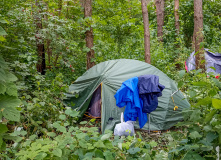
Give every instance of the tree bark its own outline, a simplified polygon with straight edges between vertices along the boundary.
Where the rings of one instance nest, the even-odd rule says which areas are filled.
[[[145,0],[141,0],[142,10],[143,19],[144,29],[144,39],[145,55],[145,62],[151,64],[150,48],[150,37],[149,24],[149,20],[147,6],[147,1]]]
[[[93,62],[91,62],[94,57],[94,50],[92,49],[93,45],[93,30],[91,26],[89,26],[90,28],[90,30],[87,30],[86,33],[86,48],[87,46],[90,50],[87,54],[87,69],[89,69],[95,65],[95,63]],[[85,0],[84,9],[85,18],[87,17],[91,17],[92,15],[92,0]]]
[[[42,28],[42,18],[40,14],[39,14],[41,11],[39,3],[39,0],[35,0],[36,10],[37,8],[35,16],[36,29],[36,33],[35,38],[36,36],[36,42],[38,58],[37,66],[35,67],[37,67],[37,71],[41,73],[43,76],[45,73],[46,66],[45,59],[45,54],[44,41],[40,35],[40,31]]]
[[[178,14],[179,8],[179,0],[174,0],[174,8],[175,22],[176,34],[179,35],[180,24],[179,21],[179,12]]]
[[[194,0],[194,32],[195,36],[194,37],[195,41],[195,45],[196,59],[195,57],[196,63],[196,69],[198,69],[200,68],[205,70],[205,63],[202,61],[205,59],[204,54],[204,48],[202,44],[204,39],[202,31],[203,31],[203,13],[202,4],[202,0]]]
[[[161,41],[162,43],[163,39],[163,33],[164,17],[164,0],[155,0],[156,9],[157,19],[157,36],[160,42]]]

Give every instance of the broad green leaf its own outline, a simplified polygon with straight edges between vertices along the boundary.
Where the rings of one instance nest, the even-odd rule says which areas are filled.
[[[6,76],[8,81],[12,82],[17,81],[17,77],[13,74],[9,72],[6,72]]]
[[[209,83],[201,81],[202,82],[193,82],[193,85],[196,86],[201,86],[199,87],[204,86],[208,86],[209,84]]]
[[[1,82],[0,83],[0,94],[4,94],[6,92],[6,88],[5,83]]]
[[[85,140],[81,139],[80,141],[79,139],[79,146],[86,149],[88,148],[87,144]]]
[[[214,67],[209,67],[212,69],[215,71],[216,71],[216,68]]]
[[[101,148],[105,148],[105,147],[104,143],[100,140],[97,142],[95,142],[94,147]]]
[[[104,156],[103,153],[100,149],[96,149],[94,153],[96,158],[102,158],[103,160]]]
[[[202,135],[201,135],[196,131],[194,131],[190,133],[189,137],[192,139],[197,139],[202,137]]]
[[[212,99],[212,104],[215,109],[221,109],[221,99]]]
[[[179,83],[178,81],[178,88],[182,87],[184,83],[185,82],[180,81]]]
[[[94,147],[91,143],[87,143],[87,147],[89,148],[86,149],[90,150],[95,148]]]
[[[66,119],[66,116],[65,115],[61,115],[60,114],[59,119],[64,120]]]
[[[56,135],[57,134],[53,132],[49,132],[46,134],[50,137],[55,137]]]
[[[0,18],[0,23],[10,23],[8,21],[3,18]]]
[[[212,130],[212,126],[208,125],[207,125],[203,127],[203,131],[204,129],[207,133],[208,132]]]
[[[153,141],[152,141],[148,144],[152,147],[156,147],[157,146],[157,142]]]
[[[197,75],[198,74],[202,72],[202,69],[198,69],[195,74]]]
[[[3,36],[0,36],[0,41],[2,41],[2,42],[6,40]]]
[[[212,102],[212,98],[210,97],[205,97],[204,99],[200,99],[197,103],[196,105],[198,106],[201,105],[210,105]]]
[[[197,93],[195,93],[197,92],[193,90],[189,90],[189,92],[190,98],[191,98],[195,97]]]
[[[0,137],[0,149],[1,151],[1,147],[3,143],[3,140],[1,136]]]
[[[14,138],[16,139],[14,141],[18,143],[19,142],[23,140],[23,137],[18,136]]]
[[[69,124],[71,123],[68,122],[64,123],[64,125],[65,127],[71,125]]]
[[[84,139],[87,135],[86,133],[80,133],[82,134],[77,134],[76,136],[80,141],[80,139]]]
[[[92,160],[94,155],[94,153],[92,152],[88,152],[84,155],[84,159],[82,160]]]
[[[66,114],[72,117],[77,117],[79,114],[80,113],[76,111],[71,109],[67,109],[65,112],[65,114]]]
[[[179,73],[179,78],[182,78],[185,74],[185,70],[180,70]]]
[[[58,122],[54,122],[53,125],[53,127],[58,128],[61,126]]]
[[[32,135],[28,138],[31,140],[35,140],[37,137],[37,135]]]
[[[62,150],[58,148],[55,149],[51,152],[56,156],[61,157],[62,155]]]
[[[212,110],[209,114],[207,114],[204,121],[207,123],[211,121],[213,117],[216,113],[216,110]]]
[[[6,142],[3,141],[1,146],[0,147],[0,151],[4,151],[6,148]]]
[[[5,82],[7,79],[5,72],[1,67],[0,70],[0,81],[1,81]]]
[[[113,156],[112,152],[108,151],[106,151],[102,154],[104,154],[106,160],[114,160],[115,158]]]
[[[190,151],[188,152],[187,152],[186,156],[185,154],[182,160],[204,160],[206,159],[202,157],[197,153]]]
[[[137,147],[133,148],[131,148],[127,151],[131,154],[136,154],[138,151],[139,153],[141,149]]]
[[[0,36],[7,35],[7,34],[4,29],[0,26]]]
[[[27,133],[27,131],[20,131],[20,135],[25,136]]]
[[[208,93],[209,96],[212,97],[216,95],[217,94],[217,90],[215,89],[211,89]]]
[[[6,125],[0,123],[0,134],[5,133],[9,130],[8,129]]]
[[[66,128],[64,126],[60,126],[56,129],[61,132],[66,133]]]
[[[17,88],[15,84],[11,83],[7,83],[7,86],[6,93],[11,96],[16,96],[17,98]]]
[[[81,121],[80,124],[83,125],[89,123],[86,121]]]
[[[44,152],[42,152],[38,153],[38,155],[34,158],[37,160],[42,160],[48,155]]]
[[[19,122],[20,120],[20,113],[16,108],[12,107],[8,107],[4,109],[2,113],[5,118],[11,121],[15,121]]]
[[[108,134],[104,134],[101,138],[102,141],[109,139],[111,136],[111,134],[109,132]]]
[[[5,61],[1,55],[0,56],[0,68],[8,68],[7,67],[7,65]],[[4,69],[2,69],[2,70],[3,70]]]
[[[17,98],[12,96],[4,95],[2,96],[0,96],[0,110],[5,109],[7,109],[9,107],[18,107],[20,105],[21,101]]]
[[[200,49],[204,47],[204,42],[200,42]]]
[[[206,139],[209,143],[210,142],[211,142],[219,136],[216,132],[209,132],[208,134],[207,132]]]
[[[199,115],[201,115],[201,111],[197,109],[193,111],[190,117],[190,121],[197,122],[200,120],[201,116]]]
[[[91,119],[90,122],[95,122],[97,120],[95,119]]]

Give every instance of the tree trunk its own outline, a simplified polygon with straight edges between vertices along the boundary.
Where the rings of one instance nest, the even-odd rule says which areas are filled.
[[[41,11],[39,4],[39,0],[35,0],[36,10],[35,18],[36,28],[36,33],[35,38],[36,36],[36,42],[38,58],[37,66],[35,67],[37,67],[37,71],[41,73],[43,76],[45,73],[46,66],[45,59],[45,54],[44,41],[40,35],[40,31],[42,28],[42,18],[40,14],[39,14]]]
[[[205,63],[203,63],[204,58],[205,60],[204,53],[204,48],[202,44],[204,39],[202,31],[203,31],[203,13],[202,4],[202,0],[194,0],[194,32],[195,36],[194,37],[195,41],[195,45],[196,59],[195,57],[196,63],[196,69],[198,69],[200,68],[205,70]]]
[[[179,30],[180,26],[179,19],[179,12],[178,14],[179,8],[179,0],[174,0],[174,8],[175,22],[176,34],[179,35]]]
[[[91,62],[94,57],[94,50],[92,49],[93,45],[93,30],[91,26],[90,25],[90,30],[87,30],[86,33],[86,48],[87,46],[90,50],[87,54],[87,69],[89,69],[95,65],[95,63],[93,62]],[[84,9],[85,18],[87,17],[91,17],[92,15],[92,0],[85,0]]]
[[[150,38],[149,23],[148,13],[147,6],[147,1],[145,0],[141,0],[142,10],[143,19],[144,29],[144,38],[145,54],[145,62],[151,64],[150,48]]]
[[[164,17],[164,0],[155,0],[156,9],[157,19],[157,36],[160,42],[161,41],[162,43],[163,39],[163,33]]]

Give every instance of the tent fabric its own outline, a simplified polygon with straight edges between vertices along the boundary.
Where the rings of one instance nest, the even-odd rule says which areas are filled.
[[[125,59],[120,59],[118,60],[112,60],[103,62],[93,67],[88,70],[71,85],[70,85],[68,94],[66,92],[66,98],[64,101],[65,105],[73,108],[79,111],[81,116],[82,116],[87,109],[91,98],[94,92],[100,84],[102,84],[101,91],[102,106],[101,107],[101,130],[103,134],[106,129],[113,130],[116,124],[121,123],[120,118],[121,112],[124,112],[124,108],[120,108],[116,106],[116,101],[114,96],[117,91],[121,86],[124,81],[133,77],[138,76],[149,74],[155,75],[159,76],[159,83],[165,86],[165,88],[162,93],[162,96],[158,98],[158,105],[157,109],[150,114],[150,129],[147,123],[142,129],[149,130],[165,130],[171,127],[179,121],[183,119],[182,114],[182,110],[190,107],[190,105],[183,95],[181,91],[178,91],[177,84],[161,71],[155,67],[147,63],[135,60]],[[176,92],[173,96],[175,104],[179,107],[177,111],[173,111],[174,105],[171,96],[175,92]],[[135,128],[139,128],[139,124],[137,121],[135,124]]]
[[[141,98],[143,101],[143,107],[142,111],[145,113],[149,113],[149,114],[157,108],[158,104],[158,97],[162,96],[162,92],[165,87],[159,83],[159,77],[155,75],[142,75],[144,76],[139,76],[138,79],[139,80],[138,83],[139,94]]]
[[[215,74],[221,74],[221,54],[219,53],[213,53],[208,50],[209,49],[203,49],[206,51],[204,52],[205,58],[205,66],[207,73],[212,72]],[[186,64],[186,67],[185,67],[188,72],[192,70],[195,70],[196,69],[195,62],[195,51],[191,53],[185,64]],[[215,71],[214,69],[215,67]]]
[[[143,113],[142,110],[143,103],[139,96],[138,87],[138,77],[134,77],[125,81],[120,88],[120,90],[119,88],[114,96],[116,100],[116,105],[121,108],[122,107],[126,106],[124,112],[124,116],[125,122],[130,121],[136,121],[138,116],[139,120],[139,124],[140,128],[144,128],[143,127],[147,121],[147,114]]]

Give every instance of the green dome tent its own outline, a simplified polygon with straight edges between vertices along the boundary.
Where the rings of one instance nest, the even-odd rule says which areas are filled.
[[[169,78],[168,76],[158,69],[151,65],[141,61],[126,59],[121,59],[117,60],[112,60],[103,62],[93,67],[87,71],[72,84],[69,88],[69,93],[65,94],[67,98],[63,101],[65,105],[79,111],[82,117],[88,108],[90,101],[95,90],[101,85],[101,129],[103,133],[106,129],[113,130],[116,124],[120,122],[120,116],[126,107],[120,108],[116,106],[116,102],[114,96],[116,92],[121,86],[124,81],[130,78],[143,75],[150,74],[159,76],[159,83],[165,86],[165,88],[162,93],[162,96],[158,98],[158,105],[157,109],[150,114],[150,130],[164,130],[168,129],[182,119],[182,115],[181,111],[185,108],[191,107],[190,105],[183,95],[181,91],[178,90],[177,86],[174,81]],[[142,129],[148,130],[148,122]],[[137,121],[134,128],[140,128]],[[178,110],[174,111],[175,105],[178,106]],[[171,94],[174,100],[174,104],[171,96]]]

